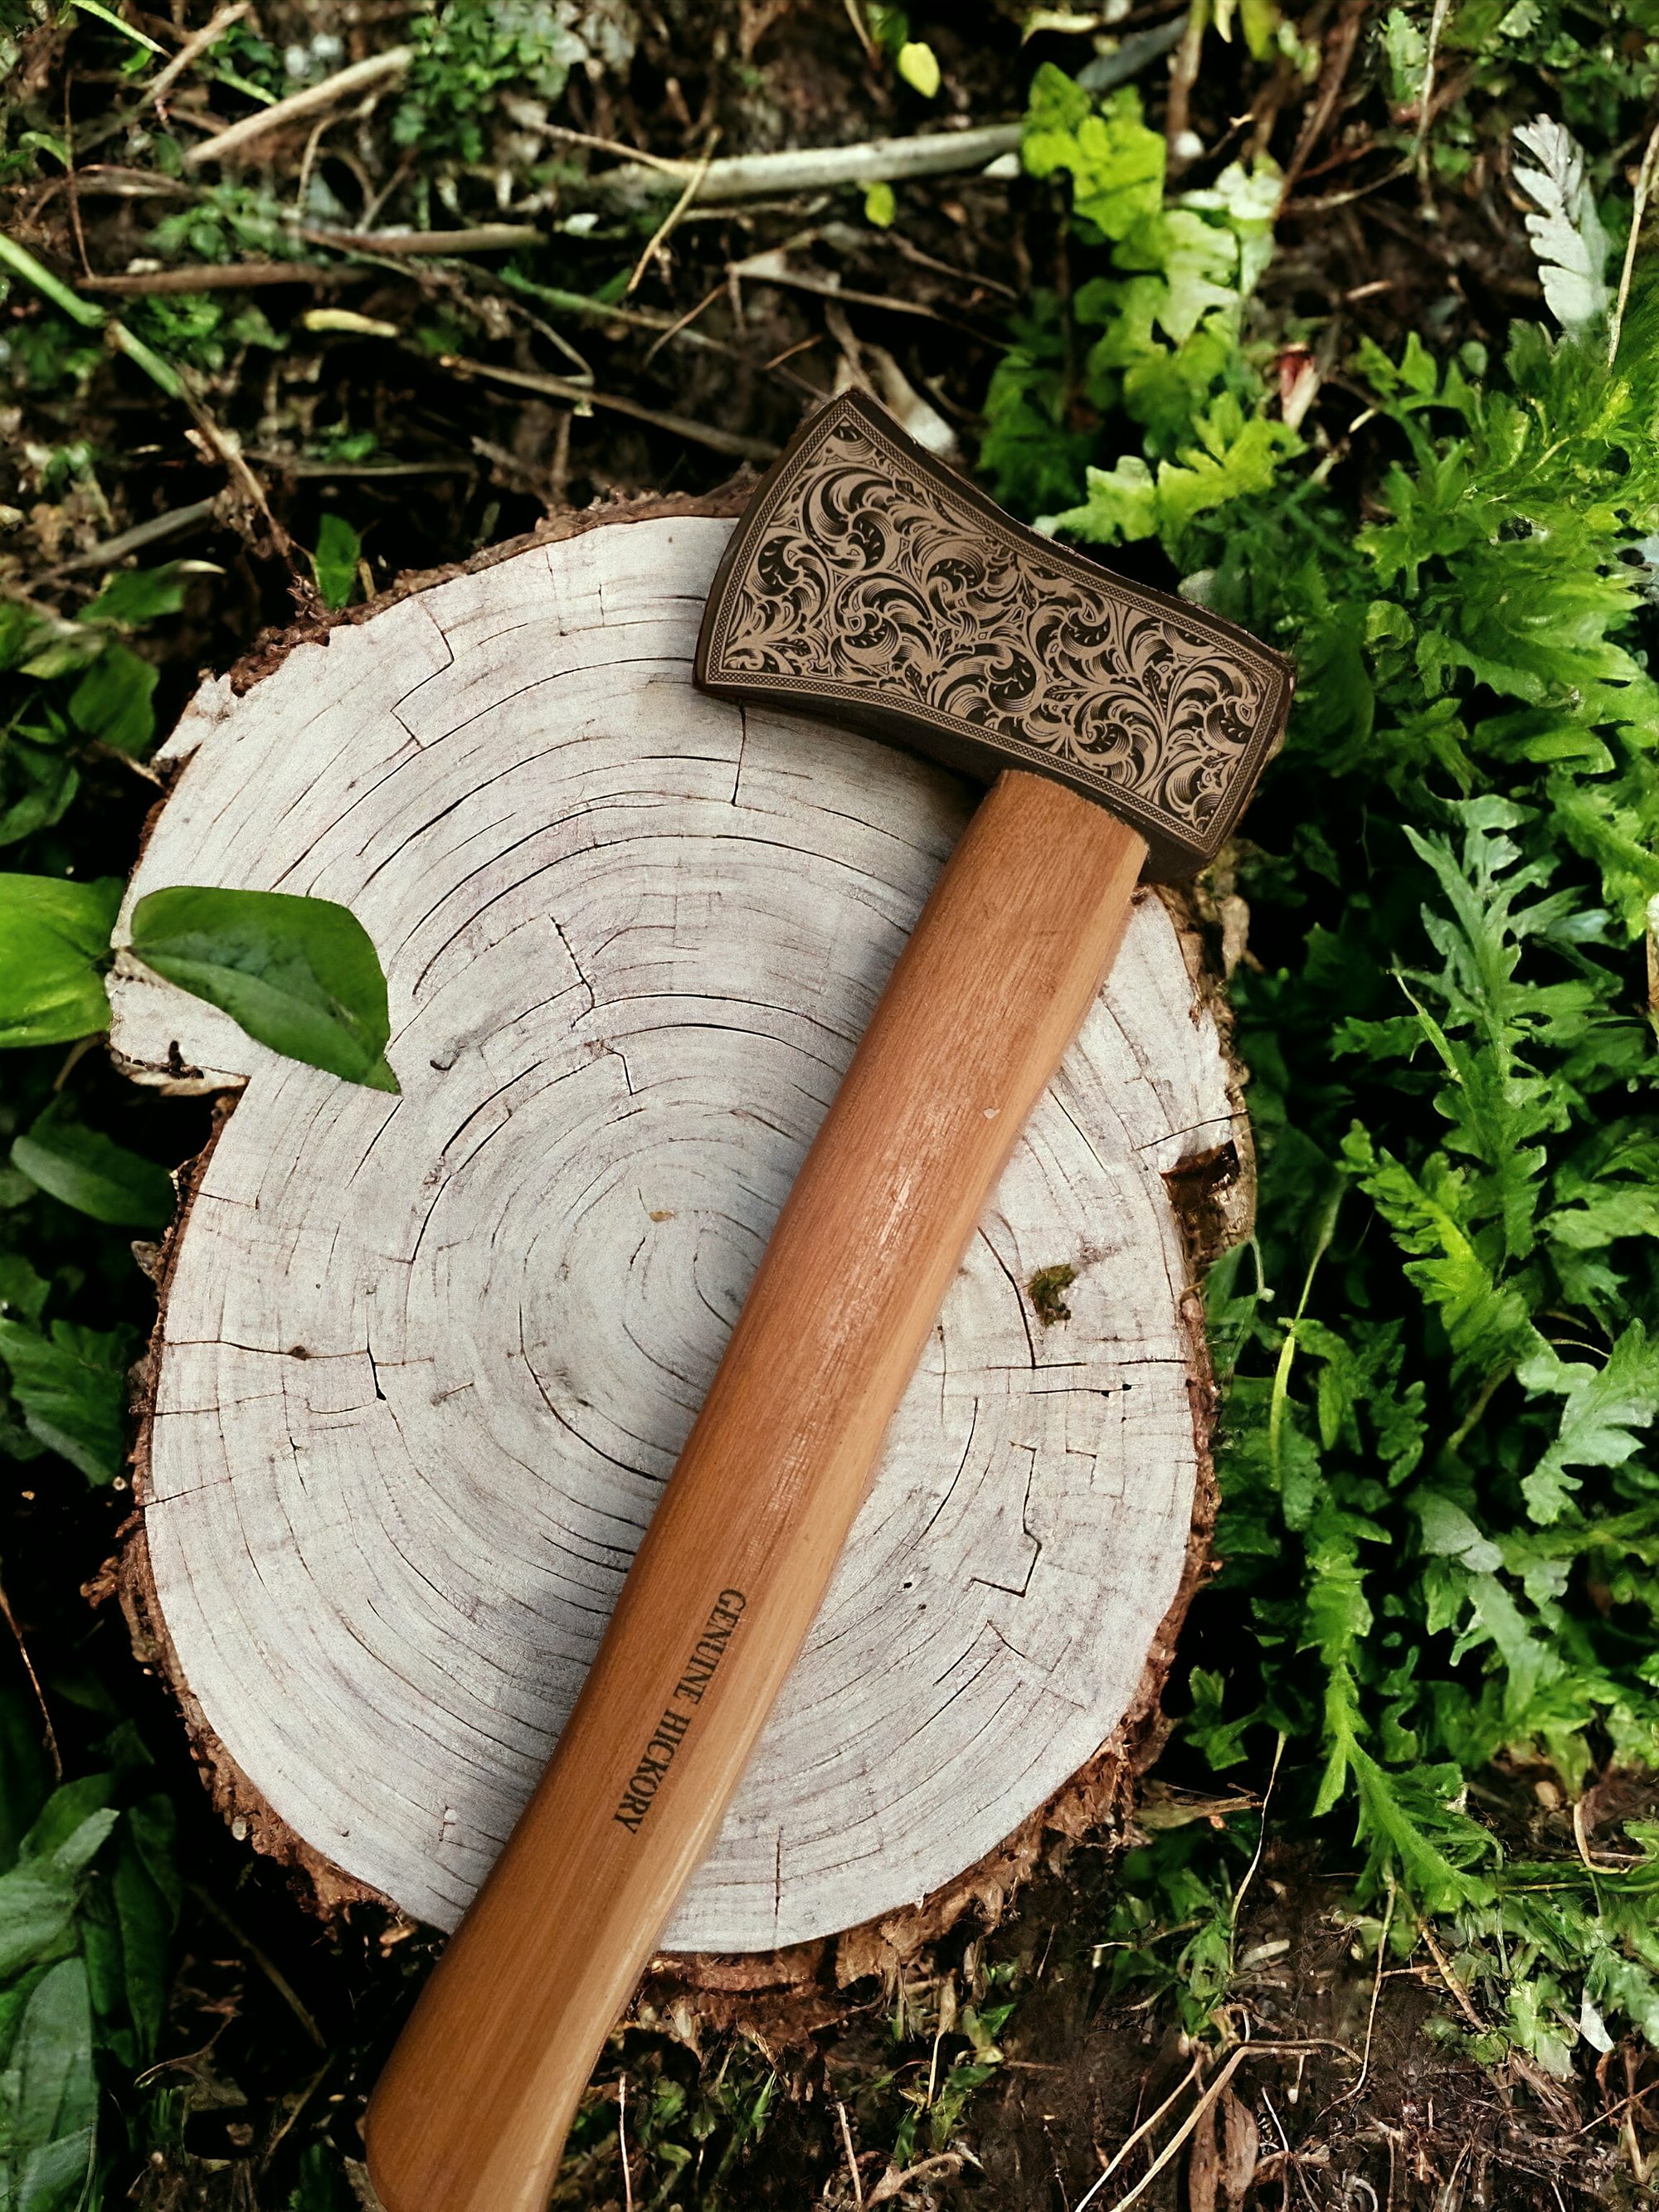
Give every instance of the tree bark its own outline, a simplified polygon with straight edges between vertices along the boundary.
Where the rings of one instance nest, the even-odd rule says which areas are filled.
[[[313,634],[292,633],[240,678],[206,684],[161,757],[173,780],[128,895],[189,882],[312,893],[349,905],[371,933],[390,979],[395,1099],[282,1059],[122,955],[112,1042],[137,1080],[228,1094],[213,1144],[186,1176],[161,1272],[123,1595],[146,1654],[170,1676],[218,1802],[258,1847],[307,1872],[324,1905],[374,1894],[441,1927],[456,1923],[550,1753],[795,1171],[901,945],[977,795],[945,772],[830,725],[730,708],[696,692],[689,672],[703,599],[739,497],[574,517],[538,541]],[[1115,974],[1019,1145],[948,1299],[826,1601],[721,1832],[664,1938],[718,1990],[798,1978],[834,1936],[842,1980],[901,1959],[972,1905],[995,1912],[1054,1830],[1075,1835],[1110,1819],[1156,1735],[1158,1696],[1208,1538],[1212,1397],[1194,1271],[1249,1221],[1249,1136],[1197,932],[1170,901],[1140,891]]]

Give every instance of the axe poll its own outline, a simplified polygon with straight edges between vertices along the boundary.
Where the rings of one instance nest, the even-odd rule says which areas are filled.
[[[1290,663],[1212,613],[1121,579],[1024,529],[915,444],[873,402],[849,392],[811,417],[760,483],[714,580],[697,651],[696,682],[716,696],[851,723],[991,783],[899,959],[779,1218],[712,1386],[628,1576],[612,1620],[546,1773],[419,2001],[374,2094],[366,2122],[370,2176],[388,2212],[542,2212],[586,2079],[683,1887],[708,1847],[816,1611],[951,1278],[1021,1129],[1079,1029],[1117,950],[1137,880],[1190,875],[1220,849],[1281,734],[1292,686]]]

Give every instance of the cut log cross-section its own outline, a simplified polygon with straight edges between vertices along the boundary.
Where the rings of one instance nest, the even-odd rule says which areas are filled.
[[[547,1759],[704,1391],[791,1180],[975,794],[950,774],[833,726],[726,706],[695,690],[690,671],[703,602],[730,521],[662,502],[641,520],[598,520],[293,646],[239,697],[227,678],[204,688],[163,756],[179,769],[129,894],[196,883],[313,894],[348,905],[373,935],[389,976],[396,1098],[279,1058],[124,956],[114,980],[114,1047],[139,1080],[240,1093],[195,1170],[167,1254],[139,1469],[141,1579],[157,1644],[218,1784],[263,1844],[446,1928],[458,1921]],[[1211,1392],[1190,1283],[1194,1213],[1226,1208],[1239,1101],[1189,940],[1158,895],[1140,892],[1113,977],[1023,1138],[954,1283],[828,1596],[714,1848],[665,1933],[676,1952],[760,1952],[857,1926],[936,1893],[1036,1817],[1155,1691],[1199,1557]]]

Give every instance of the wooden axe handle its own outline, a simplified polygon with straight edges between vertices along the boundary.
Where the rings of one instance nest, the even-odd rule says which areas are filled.
[[[1097,805],[1035,774],[1006,771],[979,808],[925,908],[785,1205],[714,1382],[627,1578],[613,1619],[546,1774],[422,1996],[376,2090],[366,2118],[369,2174],[387,2212],[543,2212],[588,2075],[682,1889],[707,1850],[816,1611],[945,1292],[1021,1128],[1085,1019],[1120,940],[1146,848],[1140,836]]]

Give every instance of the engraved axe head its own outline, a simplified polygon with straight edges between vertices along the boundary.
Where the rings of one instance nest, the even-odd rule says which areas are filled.
[[[808,419],[763,479],[732,538],[712,587],[699,640],[695,678],[711,694],[851,723],[988,782],[1006,767],[1040,772],[1109,808],[1147,840],[1149,878],[1180,878],[1206,865],[1224,844],[1282,733],[1292,690],[1291,664],[1235,625],[1186,602],[1126,580],[1022,526],[921,448],[871,398],[848,391]]]

